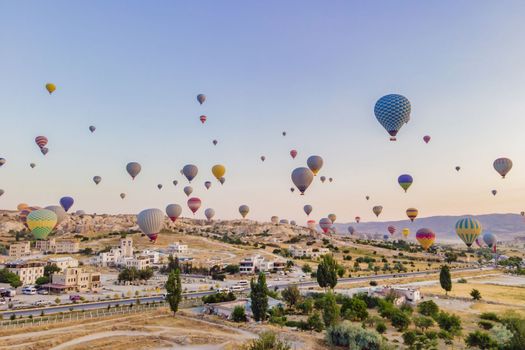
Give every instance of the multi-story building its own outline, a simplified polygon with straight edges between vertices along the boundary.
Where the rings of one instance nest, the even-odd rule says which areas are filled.
[[[150,261],[149,257],[145,256],[140,256],[138,257],[128,258],[124,258],[123,261],[122,265],[129,268],[133,267],[137,269],[137,270],[141,270],[145,269],[150,266]]]
[[[256,256],[246,258],[242,260],[239,264],[239,272],[242,274],[252,274],[260,271],[265,272],[271,272],[280,271],[284,270],[286,266],[286,262],[280,260],[272,261],[267,260],[263,257],[259,255],[254,255]]]
[[[45,263],[38,261],[31,262],[19,261],[8,263],[5,266],[8,270],[18,275],[23,285],[28,285],[35,284],[36,280],[44,275],[44,269]]]
[[[9,257],[12,258],[18,259],[25,256],[29,256],[31,254],[30,247],[30,242],[28,241],[26,242],[20,242],[11,244],[9,248]]]
[[[128,260],[134,256],[133,251],[133,241],[131,237],[127,237],[120,240],[119,247],[110,249],[110,251],[101,253],[98,256],[95,260],[95,263],[101,266],[114,266],[125,265],[125,260]]]
[[[177,242],[175,243],[169,244],[167,249],[169,254],[182,254],[187,253],[188,249],[188,246],[184,244],[181,244],[181,242]]]
[[[315,259],[319,259],[322,255],[329,254],[330,250],[327,248],[322,247],[320,248],[309,248],[311,247],[306,248],[298,246],[291,246],[289,250],[293,257],[295,258],[306,257],[315,260]]]
[[[67,256],[65,257],[50,258],[48,261],[49,266],[50,265],[55,264],[62,271],[68,268],[71,268],[78,267],[79,263],[78,260],[72,257]]]
[[[133,255],[133,239],[130,237],[126,237],[121,239],[120,240],[120,245],[121,255],[124,257],[132,257]]]
[[[78,292],[91,291],[98,291],[101,285],[100,273],[94,272],[85,272],[81,267],[76,267],[72,268],[67,268],[62,271],[52,275],[52,283],[43,285],[43,287],[55,292],[70,292],[74,291]]]
[[[37,240],[35,244],[35,248],[45,253],[51,253],[55,254],[64,253],[77,253],[80,249],[80,244],[78,240],[57,240],[53,238],[47,240]]]

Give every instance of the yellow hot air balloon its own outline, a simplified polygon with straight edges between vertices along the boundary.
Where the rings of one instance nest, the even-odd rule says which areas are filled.
[[[403,228],[402,231],[402,235],[406,238],[408,237],[410,233],[410,229],[408,228]]]
[[[217,164],[212,167],[212,173],[218,181],[219,180],[225,175],[226,169],[223,165]]]
[[[47,83],[45,86],[47,91],[48,91],[50,95],[51,94],[56,90],[56,86],[52,83]]]
[[[17,210],[20,211],[24,209],[29,207],[29,205],[25,203],[21,203],[17,205]]]
[[[46,209],[40,209],[31,212],[27,217],[27,224],[33,235],[37,239],[45,239],[57,224],[57,215],[53,211]]]

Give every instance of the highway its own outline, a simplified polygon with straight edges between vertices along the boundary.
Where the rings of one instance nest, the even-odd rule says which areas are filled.
[[[54,306],[40,307],[16,310],[12,310],[0,312],[0,317],[6,320],[14,313],[17,317],[26,317],[30,315],[36,316],[40,316],[42,312],[47,315],[74,310],[78,311],[83,310],[91,310],[107,308],[108,306],[113,307],[116,305],[127,305],[137,303],[138,299],[143,305],[144,303],[161,301],[165,298],[162,295],[148,297],[132,298],[84,303],[73,303]],[[397,273],[357,277],[339,278],[338,284],[350,282],[357,282],[409,277],[430,275],[439,273],[439,270],[430,270],[428,271]],[[295,285],[299,287],[314,287],[318,285],[316,280],[307,282],[285,283],[277,285],[273,285],[271,288],[283,289],[291,285]],[[216,291],[209,291],[190,293],[184,293],[182,297],[191,298],[199,298],[216,293]],[[462,268],[452,269],[451,272],[472,271],[494,269],[490,267],[484,268]],[[250,288],[245,288],[242,292],[249,291]]]

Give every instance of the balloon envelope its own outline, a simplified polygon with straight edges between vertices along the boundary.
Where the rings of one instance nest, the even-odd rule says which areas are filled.
[[[56,89],[56,88],[55,84],[51,83],[46,83],[45,87],[49,94],[52,94]]]
[[[307,227],[312,230],[315,230],[316,226],[316,221],[314,220],[308,220],[307,223]]]
[[[218,180],[225,175],[226,169],[223,165],[217,164],[212,167],[212,173],[217,180]]]
[[[27,225],[36,239],[45,239],[57,224],[57,216],[53,211],[45,209],[39,209],[37,210],[31,211],[27,217]]]
[[[166,214],[170,219],[173,222],[175,222],[180,216],[182,212],[182,208],[180,205],[176,204],[169,204],[166,208]]]
[[[183,190],[186,195],[189,196],[190,196],[193,191],[193,188],[190,186],[185,186]]]
[[[353,226],[348,226],[347,231],[348,229],[348,232],[352,235],[354,234],[355,230]]]
[[[102,178],[99,176],[94,176],[93,179],[94,183],[97,185],[101,182]]]
[[[428,144],[429,140],[430,142],[431,137],[427,135],[423,137],[424,142]]]
[[[301,195],[304,195],[304,193],[311,183],[312,183],[314,175],[310,169],[303,167],[299,167],[301,168],[296,168],[292,173],[291,175],[292,181],[301,193]]]
[[[413,181],[413,179],[411,175],[407,174],[403,174],[398,177],[398,181],[399,185],[403,188],[406,193],[407,191],[407,189],[412,185]]]
[[[337,217],[336,216],[335,214],[329,214],[327,217],[329,218],[332,223],[333,223],[335,222]]]
[[[185,165],[182,170],[183,174],[187,179],[190,183],[196,176],[198,172],[198,167],[192,164],[187,164],[189,165]]]
[[[356,223],[359,223],[361,219],[359,216],[356,216],[355,219]]]
[[[196,197],[192,197],[187,201],[188,206],[193,213],[194,214],[197,212],[201,205],[201,201],[200,199]]]
[[[481,224],[475,219],[468,217],[460,219],[456,222],[455,229],[457,234],[460,239],[469,247],[473,244],[475,240],[480,234],[482,230]]]
[[[123,199],[127,196],[126,195],[125,193],[121,193],[120,196],[121,199]]]
[[[57,226],[67,218],[67,214],[65,210],[64,210],[62,206],[52,205],[53,206],[48,206],[43,209],[46,209],[52,211],[56,214],[57,218],[57,221],[56,226]]]
[[[4,158],[0,158],[0,166],[2,166],[6,163],[6,159]]]
[[[207,97],[203,94],[198,94],[197,96],[197,100],[201,105],[205,102],[206,98]]]
[[[375,103],[374,112],[376,118],[389,134],[391,136],[390,140],[395,142],[397,134],[403,125],[410,120],[411,105],[408,99],[401,95],[395,94],[391,94],[382,97]]]
[[[157,238],[159,233],[163,226],[164,220],[164,215],[161,210],[156,208],[146,209],[140,212],[137,216],[137,223],[141,231],[148,236],[149,239],[154,242]]]
[[[72,197],[66,196],[64,197],[62,197],[59,202],[60,202],[60,204],[64,209],[66,212],[71,208],[74,203],[74,199]]]
[[[423,229],[419,229],[416,233],[416,238],[424,250],[428,250],[435,240],[435,234],[431,229],[425,228],[421,228]]]
[[[38,136],[35,138],[35,142],[39,147],[41,149],[45,147],[47,145],[48,141],[47,137],[43,136]]]
[[[387,229],[390,234],[393,235],[395,234],[396,230],[396,228],[394,226],[390,225]]]
[[[206,181],[204,184],[205,188],[208,189],[211,187],[212,183],[210,181]]]
[[[403,228],[402,230],[402,234],[406,239],[410,233],[410,229],[406,228]]]
[[[381,213],[383,209],[383,207],[381,206],[374,206],[372,209],[374,214],[375,214],[377,218]]]
[[[94,126],[89,126],[89,130],[93,133],[96,129],[96,127]]]
[[[215,213],[214,209],[210,208],[207,208],[204,213],[206,218],[209,220],[211,220],[215,214]]]
[[[508,158],[499,158],[494,161],[493,166],[496,171],[504,178],[511,169],[513,165],[512,161]]]
[[[322,157],[315,155],[311,155],[307,160],[307,165],[308,167],[312,172],[315,176],[319,172],[322,167],[324,162],[323,161]]]
[[[271,223],[272,223],[276,225],[278,224],[279,220],[280,219],[276,216],[272,216],[271,219]]]
[[[483,235],[483,240],[488,247],[491,248],[493,247],[496,242],[496,237],[493,233],[489,232],[485,232]]]
[[[305,205],[303,208],[304,212],[308,215],[307,216],[312,212],[313,208],[311,205]]]
[[[141,166],[139,163],[135,162],[131,162],[127,164],[126,169],[128,173],[132,178],[133,179],[139,174],[141,170]]]
[[[294,159],[295,159],[298,153],[295,149],[292,149],[290,152],[290,154],[293,160]]]
[[[322,218],[319,222],[319,224],[321,228],[324,233],[328,233],[328,232],[332,226],[332,221],[328,218]]]
[[[239,208],[239,212],[243,218],[245,218],[249,212],[250,210],[248,206],[246,205],[241,205]]]
[[[413,222],[414,220],[418,215],[418,210],[415,208],[409,208],[406,210],[406,214],[409,219]]]

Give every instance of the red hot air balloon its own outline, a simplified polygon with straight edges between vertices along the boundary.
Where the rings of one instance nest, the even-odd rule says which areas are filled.
[[[206,122],[207,118],[205,115],[201,115],[199,119],[200,119],[201,123],[205,124],[204,123]]]
[[[319,224],[321,228],[325,234],[328,233],[333,224],[331,220],[327,218],[322,218],[319,222]]]
[[[355,219],[356,223],[359,223],[361,219],[359,216],[356,216]]]
[[[187,201],[188,206],[193,213],[194,214],[197,212],[201,205],[201,201],[200,199],[196,197],[192,197]]]
[[[396,228],[394,226],[390,225],[389,227],[388,225],[388,229],[387,227],[389,233],[392,235],[394,235],[396,231]]]
[[[40,149],[44,148],[47,144],[48,143],[48,139],[44,136],[38,136],[35,138],[35,142],[39,147]]]
[[[428,144],[428,143],[431,139],[432,138],[428,135],[425,135],[423,138],[424,142]]]
[[[292,149],[290,152],[291,157],[294,159],[295,159],[298,153],[295,149]]]

